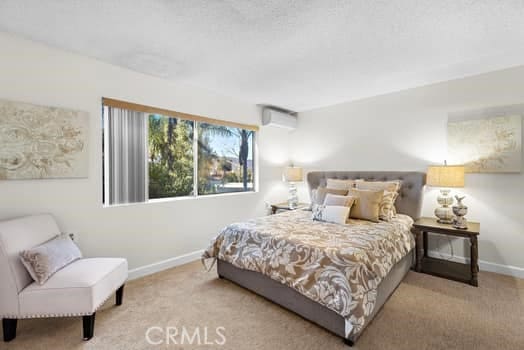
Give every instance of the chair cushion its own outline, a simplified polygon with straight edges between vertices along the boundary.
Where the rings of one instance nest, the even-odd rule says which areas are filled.
[[[128,265],[126,259],[118,258],[88,258],[78,260],[58,271],[42,285],[33,282],[19,294],[20,312],[20,318],[67,316],[84,315],[92,314],[104,301],[108,299],[115,290],[125,283],[128,275]]]

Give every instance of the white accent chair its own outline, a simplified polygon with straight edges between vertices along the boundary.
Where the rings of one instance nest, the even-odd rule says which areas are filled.
[[[128,265],[126,259],[118,258],[83,258],[68,265],[54,274],[42,285],[35,283],[23,265],[19,256],[21,251],[37,246],[60,234],[59,228],[51,215],[37,215],[5,221],[0,221],[0,317],[2,321],[4,341],[12,341],[16,336],[17,319],[35,318],[83,316],[83,336],[85,341],[93,338],[95,315],[96,310],[116,291],[116,305],[122,305],[124,283],[128,276]]]

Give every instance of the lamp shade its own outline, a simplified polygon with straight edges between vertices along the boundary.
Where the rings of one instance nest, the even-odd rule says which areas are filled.
[[[299,182],[303,181],[303,172],[301,167],[286,167],[284,171],[284,180],[288,182]]]
[[[464,166],[460,165],[456,165],[452,166],[443,165],[441,166],[429,166],[427,172],[427,185],[437,187],[464,187],[464,183],[465,173]]]

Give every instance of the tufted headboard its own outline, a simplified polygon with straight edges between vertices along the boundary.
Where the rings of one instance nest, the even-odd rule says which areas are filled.
[[[418,219],[421,215],[423,195],[423,189],[426,183],[426,174],[422,172],[373,171],[316,171],[307,173],[307,182],[309,187],[310,195],[312,190],[320,186],[326,186],[326,178],[345,179],[363,179],[369,181],[380,181],[401,180],[402,184],[399,197],[397,199],[395,205],[398,213],[406,214],[414,219]]]

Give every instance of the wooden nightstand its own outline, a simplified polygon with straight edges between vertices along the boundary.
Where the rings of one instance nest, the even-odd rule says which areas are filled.
[[[293,210],[302,209],[307,207],[310,205],[307,203],[298,203],[297,207],[295,208],[290,208],[288,203],[286,202],[281,202],[283,203],[271,204],[271,214],[276,214],[278,210]]]
[[[412,231],[416,239],[416,271],[430,274],[470,284],[474,286],[478,286],[478,236],[480,233],[480,224],[475,222],[468,222],[468,229],[456,229],[451,225],[438,223],[436,218],[430,218],[424,217],[419,219],[414,223]],[[470,264],[463,264],[441,259],[430,257],[428,255],[428,232],[461,237],[469,238],[470,242]]]

